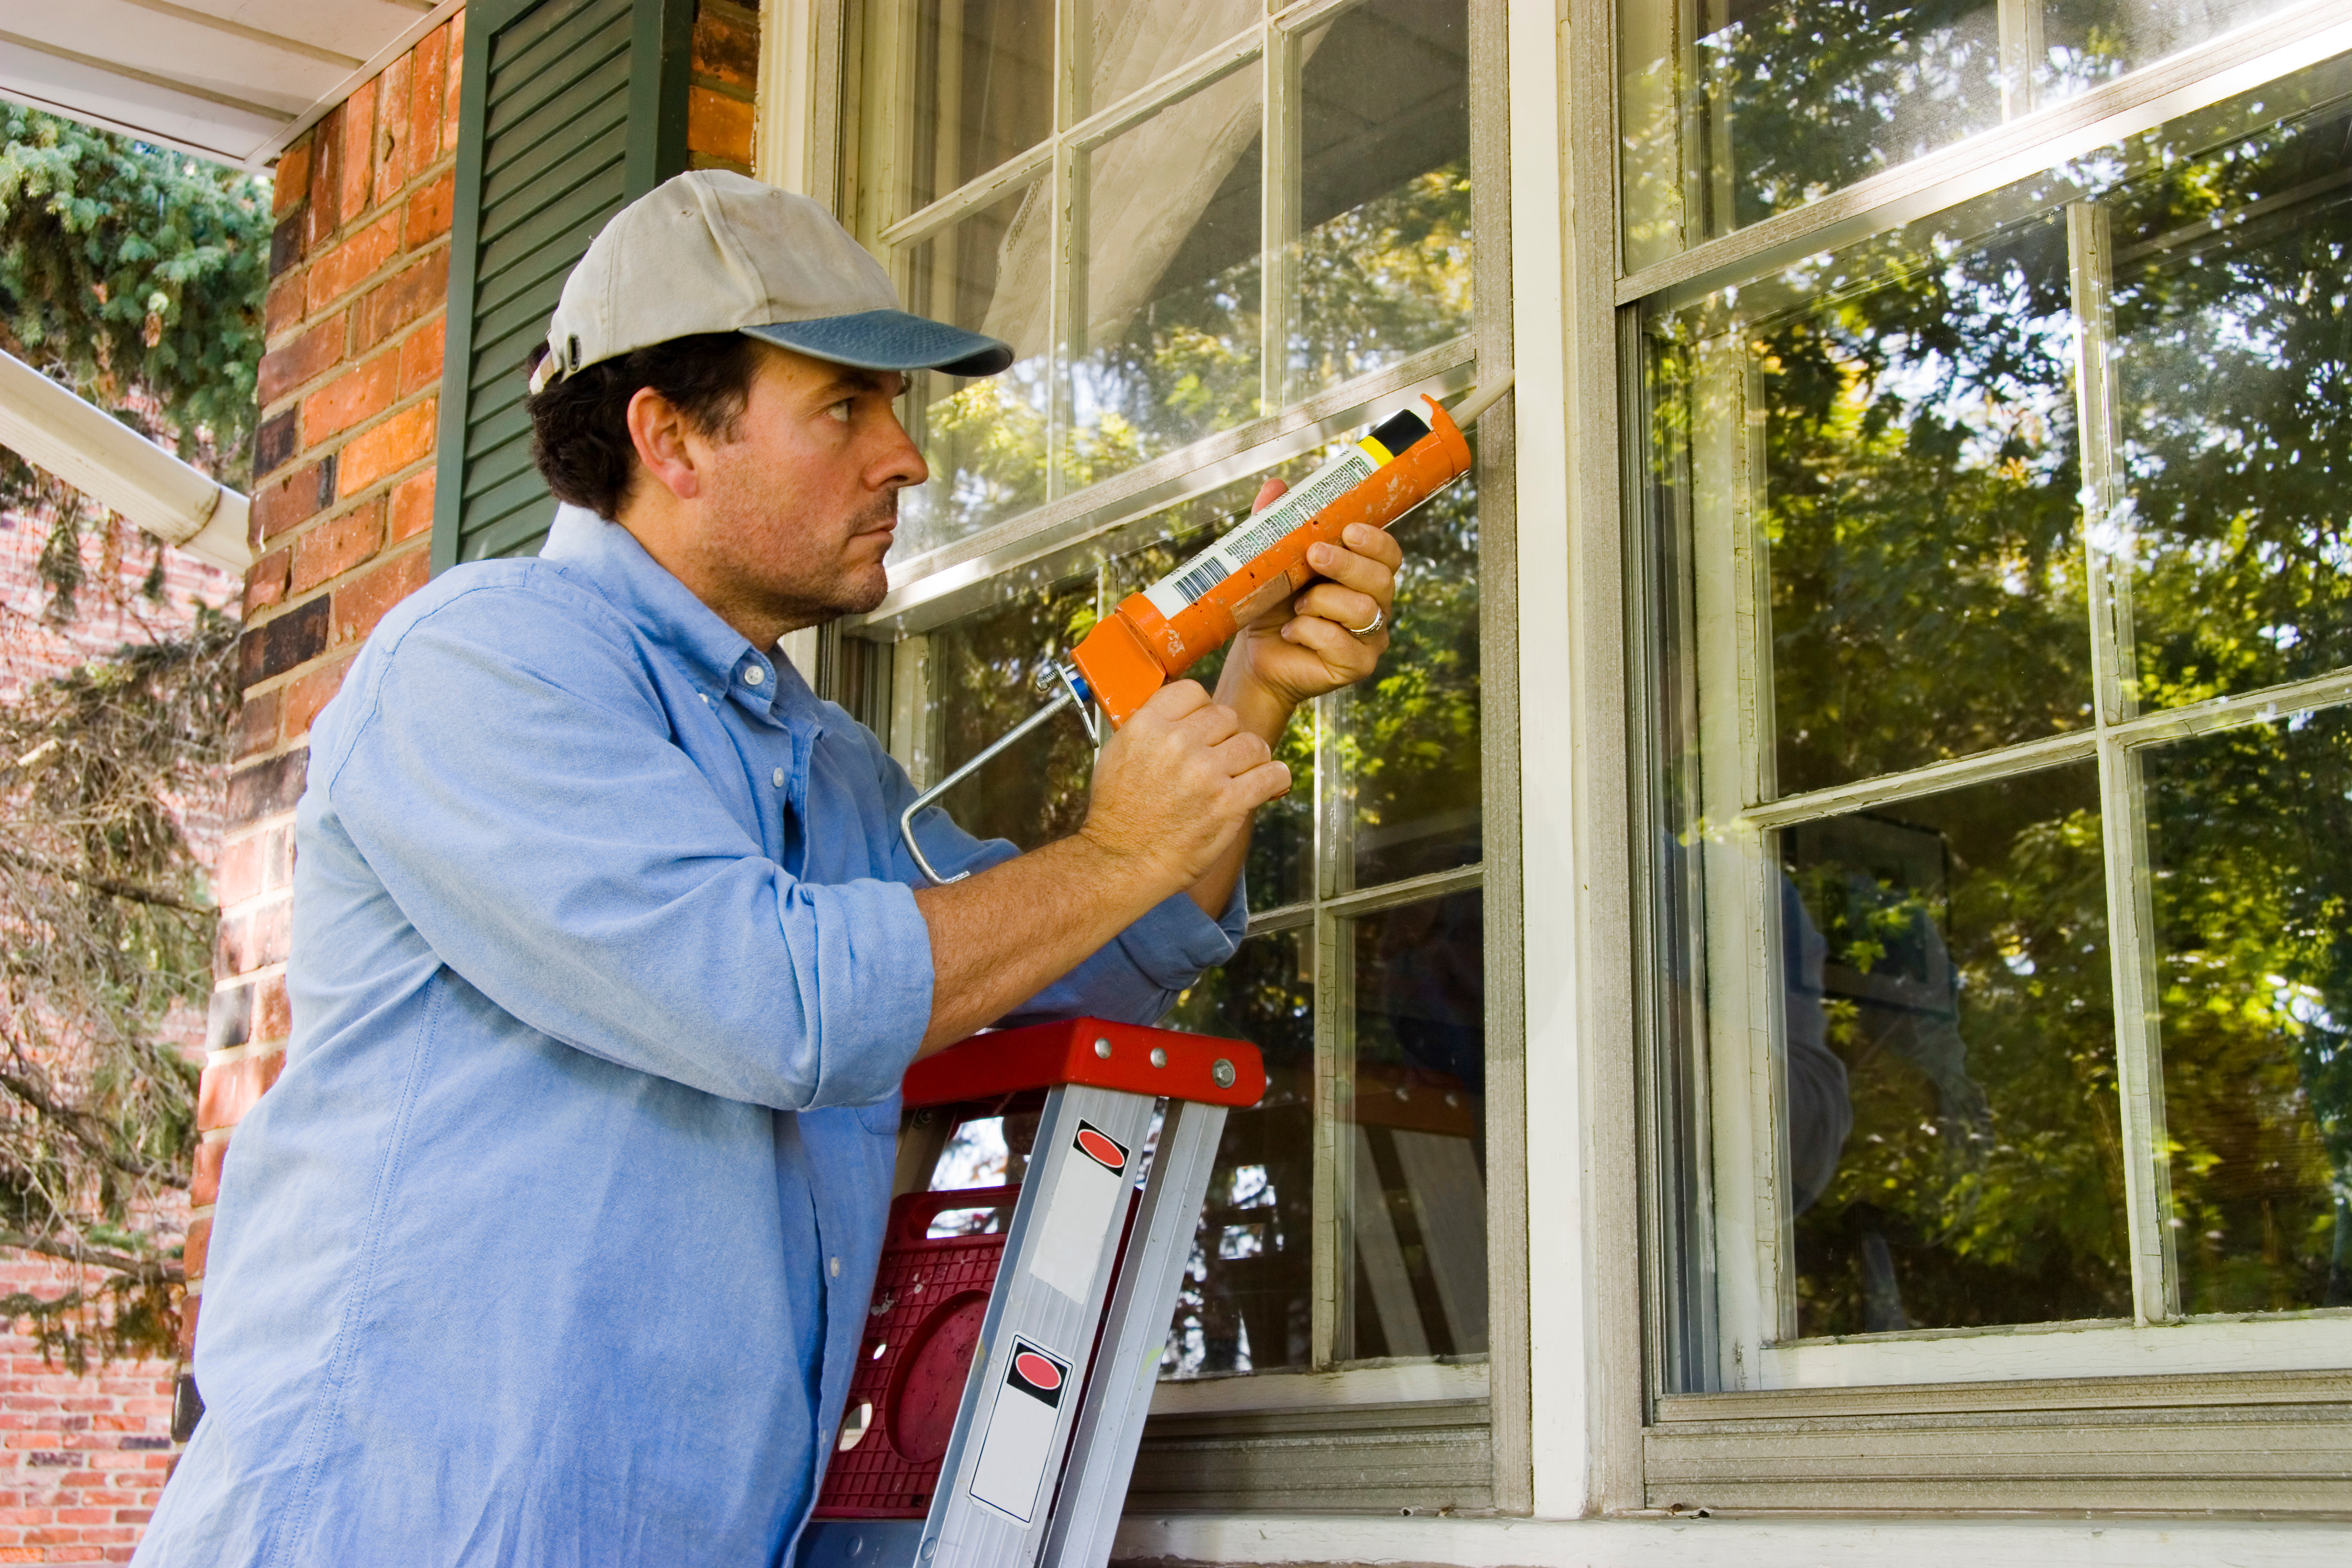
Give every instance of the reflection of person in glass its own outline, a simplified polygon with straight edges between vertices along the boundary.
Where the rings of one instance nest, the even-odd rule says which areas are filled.
[[[1957,1218],[1974,1191],[1965,1176],[1982,1165],[1991,1112],[1983,1089],[1967,1072],[1967,1046],[1958,1028],[1958,979],[1941,933],[1923,900],[1891,890],[1860,871],[1841,868],[1842,875],[1808,880],[1843,894],[1846,907],[1831,922],[1842,926],[1854,910],[1868,910],[1887,952],[1863,970],[1831,963],[1830,945],[1791,877],[1781,876],[1780,911],[1783,952],[1790,1207],[1792,1217],[1811,1211],[1831,1188],[1854,1121],[1847,1067],[1829,1041],[1831,1009],[1835,1003],[1852,1044],[1893,1054],[1927,1078],[1937,1091],[1938,1144],[1946,1159],[1946,1218]],[[1863,1328],[1869,1332],[1914,1327],[1904,1309],[1888,1232],[1901,1224],[1865,1198],[1853,1197],[1819,1226],[1852,1247],[1861,1276]],[[1834,969],[1844,989],[1832,998],[1829,978]]]

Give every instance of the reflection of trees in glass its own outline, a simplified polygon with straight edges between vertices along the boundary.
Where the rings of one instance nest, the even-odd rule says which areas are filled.
[[[2024,0],[2013,8],[2006,63],[2000,4],[1982,0],[1702,0],[1696,56],[1684,89],[1695,110],[1688,134],[1678,138],[1692,163],[1690,185],[1708,209],[1700,234],[1720,234],[1798,207],[1868,176],[2075,94],[2277,9],[2284,0]],[[1662,128],[1635,126],[1633,133],[1644,142],[1660,139]],[[1636,214],[1657,210],[1654,194],[1628,206]]]
[[[2240,728],[2151,751],[2147,764],[2163,1019],[2164,1079],[2182,1309],[2193,1314],[2352,1305],[2352,712],[2337,707],[2287,722]]]
[[[2352,119],[2340,114],[2273,131],[2119,194],[2112,202],[2118,269],[2114,297],[2126,475],[2140,571],[2132,591],[2143,706],[2165,706],[2308,677],[2345,664],[2352,621],[2352,318],[2346,300],[2352,280]]]
[[[1836,1172],[1822,1196],[1797,1219],[1799,1331],[1808,1335],[2128,1315],[2129,1303],[2101,841],[2094,769],[2084,763],[1793,829],[1782,835],[1789,874],[1823,946],[1820,981],[1829,1046],[1845,1065],[1853,1121]]]
[[[2087,721],[2089,628],[2079,531],[2080,441],[2068,366],[2072,324],[2063,226],[2051,216],[1971,244],[1922,233],[1874,241],[1883,280],[1858,287],[1856,256],[1782,284],[1840,275],[1840,297],[1750,329],[1766,416],[1759,520],[1770,551],[1773,720],[1782,794],[2024,741]],[[1870,1297],[1872,1244],[1902,1269],[1903,1321],[1917,1325],[2125,1313],[2100,831],[2088,788],[1996,801],[2012,783],[1877,808],[1948,837],[1953,867],[1948,915],[1900,881],[1832,864],[1789,866],[1829,947],[1829,1038],[1848,1067],[1855,1123],[1832,1187],[1798,1221],[1804,1332],[1896,1326]],[[2338,109],[2221,145],[2151,138],[2094,195],[2111,214],[2126,508],[2097,542],[2126,552],[2140,711],[2325,674],[2352,663],[2347,456],[2352,445],[2352,181],[2342,172],[2352,121]],[[2352,952],[2340,936],[2352,896],[2347,719],[2337,710],[2147,749],[2146,758],[2169,1174],[2184,1311],[2277,1310],[2345,1301],[2352,1272]],[[1948,1152],[1949,1108],[1931,1073],[1887,1045],[1890,1013],[1866,994],[1927,930],[1948,946],[1968,1073],[1989,1095],[1992,1144],[1979,1168]],[[1681,399],[1700,359],[1666,357],[1661,386]],[[1674,438],[1690,414],[1674,403],[1660,425]],[[2109,159],[2071,172],[2095,188]]]
[[[1474,480],[1466,476],[1396,526],[1405,556],[1391,616],[1391,642],[1376,679],[1343,698],[1338,739],[1339,764],[1353,799],[1357,835],[1355,879],[1365,886],[1475,861],[1479,854],[1480,771],[1477,496]]]
[[[1716,0],[1705,7],[1716,27],[1700,40],[1697,69],[1710,122],[1705,142],[1736,166],[1711,170],[1702,182],[1727,209],[1713,213],[1707,230],[1718,234],[1793,208],[2000,120],[2000,44],[1993,0],[1921,0],[1910,5],[1863,0]]]
[[[1892,282],[1765,326],[1756,342],[1768,415],[1763,523],[1770,553],[1775,703],[1780,792],[1793,793],[2039,737],[2088,721],[2089,677],[2063,229],[2044,222],[2000,245],[1943,259],[1927,252]]]
[[[1393,189],[1334,216],[1302,237],[1295,266],[1298,289],[1291,321],[1290,371],[1296,385],[1311,388],[1338,384],[1467,331],[1471,323],[1471,187],[1466,157],[1410,178]]]

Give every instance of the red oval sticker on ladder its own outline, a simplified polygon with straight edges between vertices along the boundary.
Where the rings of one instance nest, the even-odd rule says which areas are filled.
[[[1077,1146],[1088,1156],[1113,1172],[1122,1171],[1128,1152],[1116,1142],[1090,1125],[1082,1125],[1075,1139]]]
[[[1014,1356],[1014,1368],[1018,1375],[1036,1388],[1049,1392],[1059,1387],[1063,1380],[1063,1372],[1054,1362],[1037,1352],[1024,1351]]]

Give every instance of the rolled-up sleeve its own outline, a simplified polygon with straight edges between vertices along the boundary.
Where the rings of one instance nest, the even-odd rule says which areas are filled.
[[[731,1099],[791,1110],[872,1103],[894,1090],[929,1022],[933,973],[928,929],[906,884],[877,879],[826,885],[803,883],[769,858],[675,740],[651,679],[623,637],[532,638],[527,628],[546,619],[513,614],[507,591],[493,587],[460,595],[403,629],[387,656],[369,662],[365,688],[341,696],[330,750],[314,763],[311,807],[331,815],[439,960],[499,1006],[547,1035],[598,1057]]]

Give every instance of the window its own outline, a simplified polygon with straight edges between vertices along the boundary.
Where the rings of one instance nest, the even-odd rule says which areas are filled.
[[[1672,1240],[1655,1275],[1661,1394],[2176,1373],[2282,1373],[2352,1365],[2352,984],[2342,938],[2352,756],[2352,63],[2313,26],[2229,32],[2265,6],[1854,6],[1734,5],[1683,56],[1636,58],[1625,115],[1679,135],[1627,153],[1628,260],[1756,225],[1868,177],[1884,200],[1826,226],[1725,239],[1635,279],[1644,447],[1638,545],[1664,589],[1650,610],[1650,930],[1655,942],[1653,1204]],[[1901,160],[2003,124],[2048,127],[2038,173],[1985,153],[1906,175]],[[2190,43],[2160,102],[2130,72]],[[2046,106],[2082,94],[2093,110],[2062,123]]]
[[[905,509],[887,601],[836,652],[918,778],[941,776],[1034,707],[1029,678],[1118,601],[1243,516],[1265,477],[1306,473],[1329,447],[1396,408],[1472,384],[1486,345],[1508,344],[1506,298],[1482,303],[1479,258],[1499,219],[1473,147],[1473,35],[1499,26],[1459,0],[1304,4],[1269,16],[1251,3],[971,5],[927,0],[864,10],[866,98],[856,122],[858,224],[890,260],[909,306],[1013,342],[1014,369],[989,381],[918,376],[906,412],[934,475]],[[1223,1373],[1331,1372],[1396,1398],[1481,1397],[1492,1331],[1486,1286],[1486,883],[1490,848],[1479,780],[1495,719],[1481,710],[1480,668],[1496,623],[1479,589],[1494,544],[1484,477],[1509,424],[1481,424],[1481,469],[1398,525],[1408,560],[1382,679],[1302,713],[1285,743],[1295,791],[1260,814],[1248,869],[1252,932],[1234,960],[1185,994],[1173,1022],[1257,1044],[1274,1081],[1263,1105],[1232,1116],[1162,1373],[1216,1405]],[[1075,723],[998,761],[945,802],[967,828],[1033,846],[1080,821],[1091,753]]]

